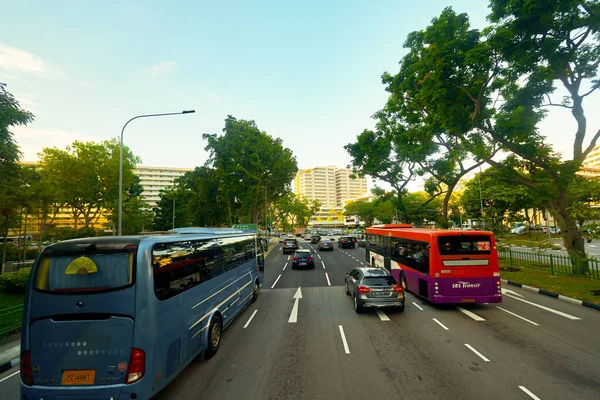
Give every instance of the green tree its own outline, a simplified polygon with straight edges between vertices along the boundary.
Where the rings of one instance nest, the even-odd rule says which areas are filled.
[[[56,148],[44,148],[40,154],[39,168],[44,183],[54,188],[56,193],[56,200],[68,207],[75,220],[75,231],[79,226],[79,221],[83,220],[83,227],[89,229],[96,223],[102,212],[106,211],[114,216],[117,212],[119,163],[119,142],[115,139],[98,143],[94,142],[82,142],[76,141],[64,150]],[[128,148],[123,147],[123,187],[125,192],[134,181],[133,169],[139,161],[138,157],[134,156]]]
[[[6,258],[6,238],[8,234],[8,229],[14,220],[22,205],[20,197],[20,190],[22,183],[20,180],[20,168],[17,163],[20,159],[21,155],[20,151],[11,131],[11,128],[16,126],[25,125],[33,121],[34,116],[29,112],[22,109],[19,103],[10,92],[7,92],[5,83],[0,82],[0,194],[0,215],[2,226],[2,234],[4,241],[2,259],[2,266],[3,272]]]
[[[321,205],[319,201],[306,198],[293,193],[289,193],[280,197],[275,204],[275,207],[277,211],[277,220],[282,226],[284,230],[293,229],[296,225],[301,226],[305,226],[313,215],[319,210]]]
[[[255,122],[251,120],[239,120],[229,115],[225,121],[224,134],[220,136],[216,134],[203,134],[203,138],[209,142],[205,148],[211,156],[205,165],[214,169],[219,183],[219,190],[218,201],[222,203],[227,211],[229,224],[248,222],[258,222],[265,209],[265,201],[273,201],[289,191],[289,185],[297,171],[297,162],[291,150],[284,147],[281,139],[276,139],[259,130]]]
[[[358,216],[359,219],[365,223],[365,226],[369,226],[373,225],[374,220],[376,212],[374,204],[372,202],[359,200],[352,202],[346,205],[344,212],[346,216]]]
[[[411,33],[405,45],[410,51],[402,60],[400,72],[388,81],[388,89],[395,100],[424,109],[432,119],[425,121],[432,131],[442,130],[464,144],[480,142],[479,148],[464,147],[479,161],[489,154],[489,145],[497,143],[500,149],[512,155],[501,162],[487,160],[494,168],[507,170],[513,182],[525,185],[536,191],[537,198],[544,201],[564,233],[564,243],[570,255],[581,259],[585,257],[582,237],[568,204],[567,192],[582,161],[596,143],[600,131],[594,134],[586,148],[583,144],[588,129],[583,111],[583,99],[598,88],[596,76],[599,58],[598,43],[597,2],[577,2],[568,0],[531,2],[491,1],[493,27],[482,32],[470,28],[467,14],[457,14],[448,8],[425,30]],[[563,106],[570,108],[577,124],[573,143],[574,155],[570,161],[562,161],[536,127],[545,114],[545,106],[557,104],[548,100],[556,90],[555,83],[559,84],[569,93]],[[587,272],[587,264],[580,264],[579,272]]]

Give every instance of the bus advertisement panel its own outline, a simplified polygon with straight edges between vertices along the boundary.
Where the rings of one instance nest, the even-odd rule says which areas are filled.
[[[495,239],[492,232],[485,231],[429,229],[415,228],[407,224],[374,225],[367,229],[366,261],[375,267],[386,268],[409,291],[434,303],[497,303],[502,302],[500,275]]]

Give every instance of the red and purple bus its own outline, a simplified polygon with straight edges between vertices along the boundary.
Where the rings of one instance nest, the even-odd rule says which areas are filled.
[[[500,274],[495,240],[492,232],[484,231],[413,228],[411,224],[386,224],[367,227],[366,260],[371,266],[385,268],[389,270],[397,281],[407,290],[434,303],[497,303],[502,302]]]

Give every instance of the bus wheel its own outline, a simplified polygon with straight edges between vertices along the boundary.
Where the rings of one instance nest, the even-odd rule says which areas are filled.
[[[209,331],[208,343],[208,347],[205,353],[205,358],[208,359],[214,356],[218,350],[220,345],[221,338],[222,328],[221,318],[216,314],[211,320]]]
[[[406,279],[404,273],[401,272],[400,277],[402,287],[404,290],[405,292],[407,289],[407,284]]]
[[[259,292],[259,285],[258,281],[255,281],[253,289],[252,299],[251,302],[253,303],[257,300]]]

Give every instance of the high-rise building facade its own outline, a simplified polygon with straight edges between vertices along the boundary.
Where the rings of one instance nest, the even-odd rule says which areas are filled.
[[[295,194],[300,195],[312,200],[318,200],[321,204],[321,208],[313,218],[324,220],[331,217],[336,218],[343,212],[345,200],[366,195],[368,191],[367,186],[366,178],[362,178],[350,179],[352,171],[346,168],[338,168],[334,166],[320,166],[309,169],[302,169],[297,172],[294,182],[293,189]]]
[[[588,155],[584,161],[578,173],[579,175],[590,178],[596,178],[600,177],[600,145],[596,145]]]
[[[182,176],[187,172],[193,170],[188,168],[159,167],[153,166],[138,166],[133,171],[140,179],[140,185],[144,188],[141,197],[151,208],[156,207],[160,197],[160,191],[173,186],[176,178]]]

